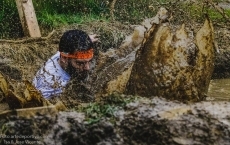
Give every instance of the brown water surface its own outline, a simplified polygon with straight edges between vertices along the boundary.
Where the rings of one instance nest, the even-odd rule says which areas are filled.
[[[208,95],[208,97],[209,95],[208,100],[221,100],[230,101],[230,78],[226,79],[217,79],[211,80],[209,87]]]

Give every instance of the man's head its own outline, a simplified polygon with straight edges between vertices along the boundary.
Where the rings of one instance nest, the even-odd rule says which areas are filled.
[[[87,77],[88,72],[90,69],[90,62],[93,58],[93,44],[88,34],[83,31],[79,30],[70,30],[66,32],[62,35],[62,36],[59,43],[59,50],[61,55],[60,58],[60,64],[62,67],[62,68],[66,70],[71,76],[80,77],[80,79],[85,79],[83,78]]]

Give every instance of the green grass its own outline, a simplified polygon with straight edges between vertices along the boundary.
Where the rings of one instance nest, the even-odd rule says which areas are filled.
[[[80,23],[88,21],[92,21],[100,19],[106,19],[106,17],[102,17],[100,16],[109,11],[103,0],[65,0],[61,1],[55,0],[37,0],[32,2],[34,6],[35,10],[40,29],[51,29],[68,24],[76,23]],[[15,0],[2,0],[0,3],[0,27],[3,29],[0,29],[0,38],[17,38],[22,36],[22,30],[18,13],[16,5]]]
[[[4,1],[0,1],[0,29],[0,38],[2,37],[6,37],[10,35],[10,34],[14,35],[14,32],[19,30],[18,27],[18,26],[20,23],[19,17],[18,16],[18,12],[17,10],[15,1],[11,0],[2,0]],[[15,37],[17,37],[21,34],[19,34]]]
[[[205,15],[206,13],[212,21],[216,23],[224,23],[226,22],[226,18],[223,17],[220,12],[219,12],[215,9],[213,7],[209,7],[201,5],[197,6],[198,5],[192,5],[188,7],[182,6],[184,9],[187,9],[187,11],[190,15],[189,19],[197,19],[198,21],[202,21]],[[224,10],[224,12],[229,18],[230,16],[230,10]]]
[[[38,15],[38,19],[37,17],[40,26],[44,28],[50,28],[48,29],[59,27],[61,26],[75,23],[80,24],[84,22],[88,22],[98,20],[106,20],[104,18],[94,14],[78,14],[74,15],[66,14],[52,14],[45,12],[40,15]]]
[[[110,5],[104,0],[61,0],[63,1],[55,0],[34,0],[33,3],[38,21],[40,29],[54,29],[61,26],[70,24],[75,23],[80,23],[97,20],[103,19],[104,20],[110,20],[110,11],[109,9]],[[201,21],[204,17],[204,12],[207,12],[212,20],[217,21],[221,21],[225,22],[221,14],[211,7],[204,6],[206,11],[202,11],[203,6],[201,1],[199,5],[181,4],[176,0],[137,0],[127,0],[120,2],[119,0],[115,5],[115,12],[114,10],[115,19],[124,23],[138,24],[144,19],[149,17],[153,17],[161,6],[165,7],[172,11],[175,17],[181,16],[177,18],[187,19],[188,20],[193,19],[196,21]],[[0,38],[15,38],[22,37],[23,34],[16,6],[15,0],[0,0]],[[230,10],[226,10],[225,13],[230,17]],[[216,0],[216,2],[223,2],[223,0]]]
[[[214,10],[210,9],[208,10],[207,10],[209,15],[212,20],[220,20],[220,22],[223,18],[223,16],[219,13]],[[229,18],[230,16],[230,10],[224,10],[224,12]]]
[[[110,118],[110,121],[113,122],[113,118],[114,114],[115,111],[124,107],[125,107],[126,104],[133,101],[137,99],[139,97],[133,96],[125,96],[117,94],[112,94],[112,95],[105,97],[102,101],[98,102],[91,103],[86,106],[77,108],[77,111],[82,112],[84,112],[86,116],[86,121],[90,124],[91,124],[95,123],[99,121],[103,118],[106,117]]]

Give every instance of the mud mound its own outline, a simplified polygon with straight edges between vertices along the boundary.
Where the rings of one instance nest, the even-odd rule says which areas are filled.
[[[14,116],[9,116],[9,117],[5,119],[1,119],[1,127],[3,128],[0,133],[5,135],[1,137],[0,142],[2,145],[11,144],[41,144],[43,141],[43,139],[41,138],[46,131],[44,130],[48,129],[49,130],[55,122],[55,119],[50,117],[51,116],[42,116],[38,114],[38,115],[34,117],[36,118],[30,119]]]
[[[108,122],[101,122],[93,125],[89,125],[81,123],[80,123],[72,118],[67,118],[67,122],[68,122],[70,126],[70,130],[68,131],[63,131],[62,128],[57,129],[54,131],[58,134],[54,135],[53,136],[54,140],[62,145],[68,145],[72,143],[74,143],[80,145],[85,145],[96,144],[100,145],[111,144],[119,144],[120,141],[115,132],[113,125]]]
[[[12,116],[4,120],[1,120],[1,127],[5,128],[0,132],[5,135],[1,137],[0,143],[3,145],[9,143],[13,144],[14,143],[29,144],[27,143],[38,144],[48,144],[63,145],[67,145],[73,143],[80,145],[95,144],[101,144],[99,145],[108,144],[119,144],[120,140],[115,132],[113,125],[111,123],[102,121],[96,124],[91,125],[83,122],[84,115],[83,117],[81,113],[71,112],[61,112],[57,118],[55,117],[38,115],[31,119],[24,118],[20,117]]]
[[[80,113],[76,111],[60,112],[56,117],[38,115],[31,119],[25,118],[21,118],[13,116],[0,121],[1,133],[5,135],[5,136],[1,138],[2,143],[16,139],[11,136],[17,136],[18,140],[22,142],[28,141],[41,144],[48,144],[65,145],[73,143],[73,142],[80,145],[93,144],[103,145],[108,144],[121,145],[125,144],[130,145],[166,144],[174,145],[183,144],[198,144],[202,145],[211,144],[228,144],[229,142],[230,129],[229,114],[227,110],[230,108],[230,103],[226,102],[203,102],[190,105],[177,102],[167,101],[165,99],[154,97],[156,98],[150,99],[137,97],[135,100],[122,107],[121,107],[110,116],[105,117],[100,120],[93,123],[87,122],[87,113]]]
[[[182,104],[175,102],[169,102],[159,98],[154,98],[151,103],[146,101],[142,102],[138,102],[132,103],[128,105],[121,122],[119,127],[121,132],[120,135],[124,137],[124,142],[127,144],[171,144],[203,144],[201,145],[210,144],[226,144],[230,141],[228,137],[230,133],[229,124],[223,121],[228,118],[227,111],[221,111],[221,103],[223,106],[223,102],[219,102],[213,103],[212,107],[208,106],[212,104],[211,102],[204,102],[192,105],[189,107],[184,104]],[[217,115],[219,111],[224,115]],[[229,107],[229,102],[225,105]],[[201,105],[206,106],[201,108]],[[130,112],[127,110],[133,110]],[[211,109],[213,106],[213,110]]]

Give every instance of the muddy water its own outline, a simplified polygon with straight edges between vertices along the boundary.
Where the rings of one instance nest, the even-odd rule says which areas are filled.
[[[217,79],[211,80],[209,87],[208,96],[209,96],[208,99],[213,100],[223,100],[230,101],[230,78],[226,79]]]

